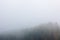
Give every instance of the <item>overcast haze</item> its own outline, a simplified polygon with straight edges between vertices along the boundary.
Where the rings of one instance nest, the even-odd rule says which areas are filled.
[[[3,32],[9,30],[19,29],[23,28],[30,27],[37,25],[41,23],[53,22],[57,22],[55,21],[59,22],[60,18],[60,13],[59,15],[60,11],[60,7],[59,3],[60,5],[60,0],[0,0],[0,32]]]

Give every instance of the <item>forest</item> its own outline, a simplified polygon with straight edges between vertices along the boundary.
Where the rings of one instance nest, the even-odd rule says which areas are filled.
[[[5,36],[7,35],[3,36],[5,35],[0,35],[0,40],[60,40],[60,28],[58,24],[56,23],[49,23],[45,24],[42,24],[35,27],[31,29],[30,27],[30,30],[23,30],[23,33],[21,34],[22,35],[18,34],[19,35],[21,36],[18,37],[14,35],[10,35],[12,34]]]

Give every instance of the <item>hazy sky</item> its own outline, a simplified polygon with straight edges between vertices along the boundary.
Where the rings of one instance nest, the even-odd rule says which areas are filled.
[[[59,3],[60,5],[60,0],[0,0],[0,31],[5,31],[9,30],[18,29],[19,27],[19,29],[27,27],[30,27],[41,23],[52,22],[50,21],[55,22],[57,21],[58,23],[60,20],[60,13],[59,15],[60,11],[60,7]]]

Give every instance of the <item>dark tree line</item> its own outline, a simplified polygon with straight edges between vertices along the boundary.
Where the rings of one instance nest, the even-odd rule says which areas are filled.
[[[28,31],[27,30],[25,32],[23,32],[25,34],[18,37],[17,37],[16,36],[10,35],[6,37],[5,36],[0,36],[0,40],[60,40],[60,30],[57,33],[56,32],[54,33],[54,31],[52,29],[50,30],[50,28],[45,28],[45,27],[54,27],[50,24],[49,25],[43,25],[43,26],[42,25],[37,28],[34,28],[34,30]],[[58,36],[56,36],[57,35],[57,33],[59,33],[59,35]],[[45,26],[44,28],[43,26]],[[57,31],[56,29],[55,31]],[[57,27],[57,26],[56,26]],[[55,36],[56,36],[56,37]]]

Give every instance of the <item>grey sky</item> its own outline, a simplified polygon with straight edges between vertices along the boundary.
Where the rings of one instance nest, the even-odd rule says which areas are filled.
[[[59,15],[60,11],[60,4],[59,6],[60,2],[59,4],[60,1],[58,0],[0,0],[0,31],[4,31],[16,29],[20,28],[24,28],[29,26],[33,26],[41,23],[50,22],[52,21],[53,22],[57,21],[58,23],[60,19],[59,20],[60,16],[60,13]]]

